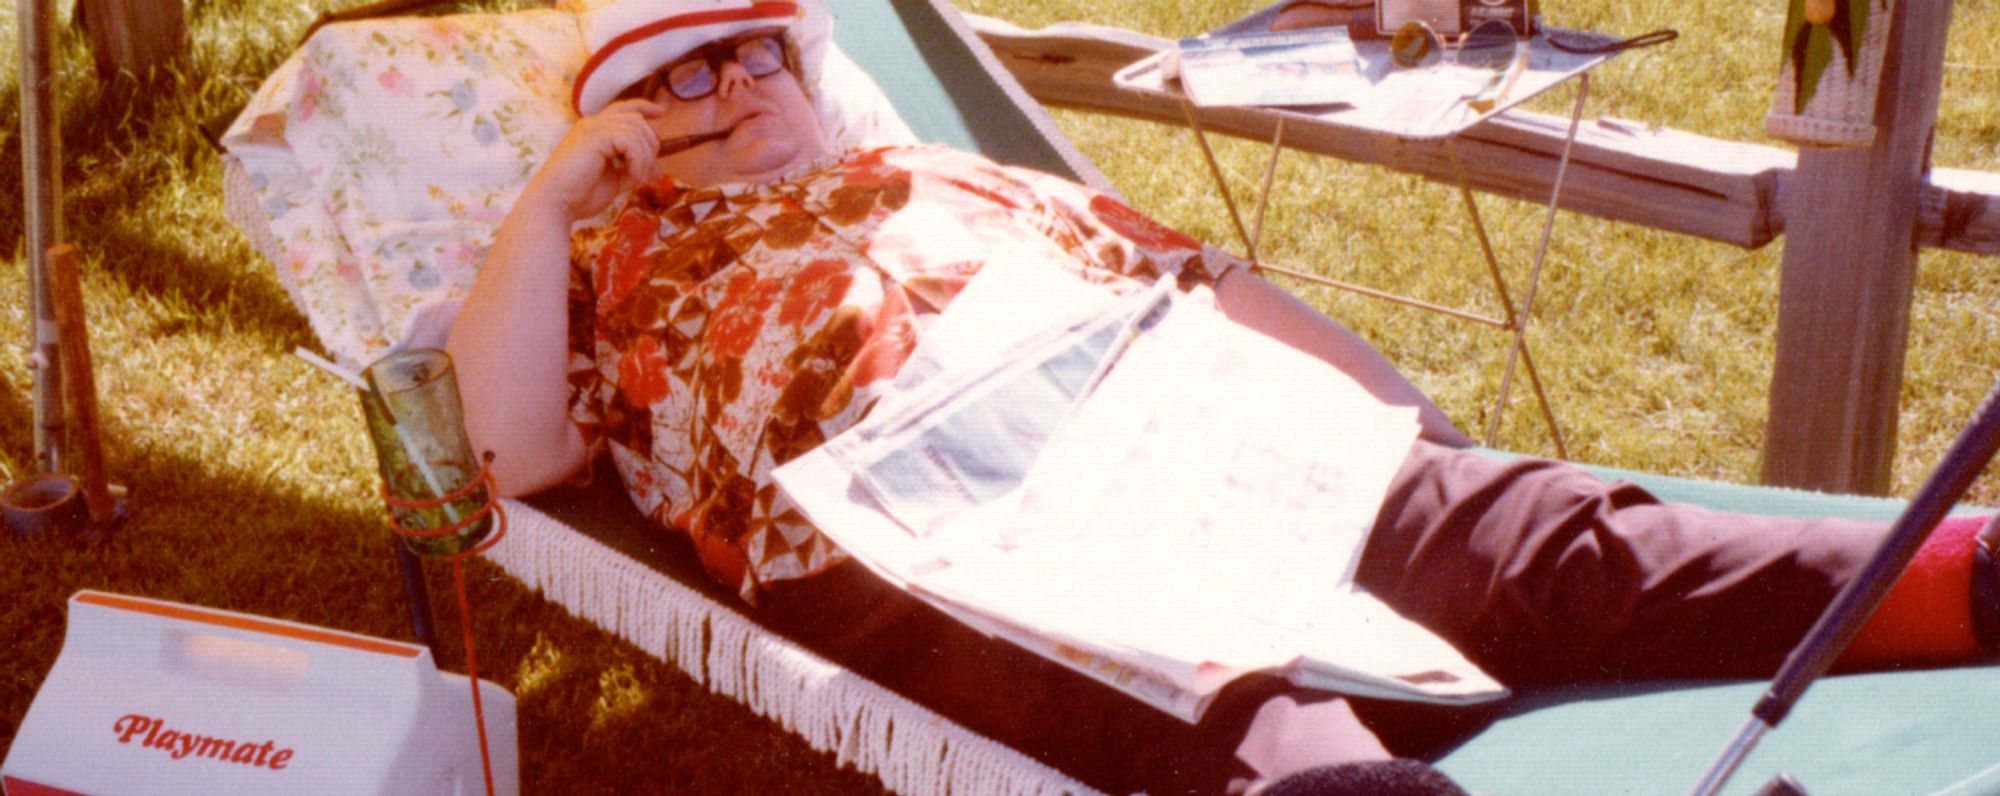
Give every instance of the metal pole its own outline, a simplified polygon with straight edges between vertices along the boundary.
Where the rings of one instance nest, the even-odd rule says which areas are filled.
[[[29,361],[33,376],[34,455],[37,469],[46,472],[60,472],[64,421],[60,369],[59,341],[47,271],[48,250],[63,240],[61,201],[61,157],[59,115],[54,96],[54,11],[51,0],[27,0],[18,9],[21,60],[20,83],[26,248],[32,296]]]
[[[1692,796],[1716,796],[1756,745],[1772,728],[1760,718],[1751,715],[1743,724],[1729,742],[1717,759],[1704,773],[1691,792]]]
[[[440,649],[435,630],[435,622],[422,562],[416,554],[410,551],[401,538],[391,537],[390,541],[394,548],[394,554],[405,591],[413,632],[419,642],[432,651],[434,661],[439,657]],[[465,616],[462,621],[470,621]]]

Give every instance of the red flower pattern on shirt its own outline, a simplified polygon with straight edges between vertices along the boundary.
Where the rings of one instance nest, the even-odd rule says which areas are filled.
[[[627,405],[636,408],[648,407],[666,398],[671,386],[664,346],[658,338],[644,335],[619,355],[617,368],[618,384]]]
[[[904,170],[887,163],[887,154],[890,150],[876,149],[858,153],[847,159],[840,178],[840,184],[847,186],[876,186],[885,184]]]
[[[709,320],[707,343],[709,353],[713,356],[740,358],[748,352],[762,330],[766,314],[782,286],[778,281],[761,279],[751,270],[738,270],[731,275],[725,287],[723,296]]]
[[[864,342],[849,368],[845,380],[849,386],[858,388],[895,375],[917,343],[915,317],[907,292],[900,286],[894,286],[887,291],[871,322],[864,324]]]
[[[598,256],[598,271],[594,276],[599,289],[599,300],[608,306],[616,303],[646,275],[647,248],[656,236],[659,225],[658,220],[636,212],[620,214],[615,223],[613,239]]]
[[[847,270],[847,263],[837,258],[821,258],[810,263],[793,277],[785,292],[785,297],[778,316],[779,323],[795,328],[825,312],[839,306],[853,280],[853,276]]]

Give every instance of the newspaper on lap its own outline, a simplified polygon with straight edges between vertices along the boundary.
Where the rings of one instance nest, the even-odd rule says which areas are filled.
[[[1418,431],[1414,409],[1383,406],[1341,372],[1236,324],[1171,285],[1096,285],[1030,256],[992,260],[929,330],[895,385],[864,422],[777,471],[777,481],[823,531],[875,572],[965,623],[1076,669],[1183,720],[1195,722],[1223,684],[1250,671],[1276,672],[1301,685],[1365,696],[1440,702],[1473,702],[1504,696],[1507,691],[1442,640],[1352,585],[1352,573],[1381,499]]]

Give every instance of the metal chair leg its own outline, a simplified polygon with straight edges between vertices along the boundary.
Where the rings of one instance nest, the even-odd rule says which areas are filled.
[[[1526,352],[1525,344],[1527,319],[1531,317],[1534,297],[1551,238],[1562,189],[1589,88],[1589,74],[1580,77],[1566,138],[1553,183],[1537,248],[1519,312],[1509,309],[1510,316],[1519,318],[1503,374],[1500,394],[1496,402],[1487,441],[1490,446],[1497,429],[1499,418],[1504,412],[1516,363]],[[1530,371],[1537,395],[1541,398],[1544,417],[1556,442],[1559,457],[1567,458],[1560,434],[1539,383],[1530,364]],[[1452,155],[1457,163],[1455,148]]]
[[[391,536],[390,540],[404,587],[414,634],[419,642],[432,651],[434,661],[439,659],[440,650],[436,634],[433,613],[421,559],[407,548],[401,539]]]

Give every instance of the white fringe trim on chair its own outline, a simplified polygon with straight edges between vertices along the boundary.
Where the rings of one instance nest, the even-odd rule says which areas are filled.
[[[838,762],[877,776],[888,790],[903,794],[1003,794],[1007,796],[1084,796],[1098,792],[1006,746],[972,732],[752,622],[741,614],[518,501],[507,501],[508,534],[486,557],[548,599],[683,671],[715,693],[734,699],[803,738],[814,748],[834,754]]]

